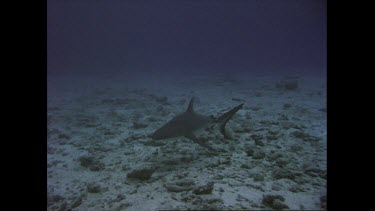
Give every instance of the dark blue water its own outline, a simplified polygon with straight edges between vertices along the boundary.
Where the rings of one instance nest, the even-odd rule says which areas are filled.
[[[171,73],[207,72],[213,74],[219,72],[275,72],[302,71],[306,69],[324,75],[326,63],[326,2],[321,0],[309,0],[305,1],[291,0],[282,1],[278,0],[250,1],[237,0],[233,1],[225,1],[205,0],[201,1],[189,0],[173,1],[167,0],[145,1],[124,0],[100,1],[89,1],[51,0],[48,4],[48,71],[52,73],[79,72],[91,73],[98,72],[145,72],[154,71],[160,73]]]

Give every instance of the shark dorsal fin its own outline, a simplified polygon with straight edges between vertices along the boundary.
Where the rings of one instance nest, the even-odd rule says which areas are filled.
[[[186,112],[190,113],[194,113],[194,105],[193,107],[195,97],[192,97],[190,101],[187,109]]]

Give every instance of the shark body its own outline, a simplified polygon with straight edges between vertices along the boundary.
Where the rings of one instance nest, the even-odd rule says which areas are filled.
[[[209,149],[215,150],[203,141],[195,136],[193,132],[206,128],[212,128],[218,125],[220,131],[226,139],[225,127],[226,123],[230,120],[237,111],[243,107],[243,103],[234,108],[227,112],[217,118],[213,116],[207,116],[199,114],[194,111],[194,96],[190,101],[188,107],[186,111],[178,115],[172,119],[160,128],[155,131],[150,137],[155,140],[159,140],[183,136],[188,138],[192,140],[200,145]]]

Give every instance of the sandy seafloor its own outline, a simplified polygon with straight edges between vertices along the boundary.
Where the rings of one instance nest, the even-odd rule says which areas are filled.
[[[262,210],[277,209],[318,210],[326,208],[326,167],[327,155],[326,122],[326,81],[325,77],[297,76],[293,79],[282,76],[193,76],[184,79],[171,77],[157,80],[156,74],[147,78],[120,76],[48,76],[47,191],[47,210],[152,210],[169,209]],[[217,116],[245,101],[244,107],[227,123],[226,128],[232,140],[224,140],[219,132],[208,135],[207,139],[212,146],[224,149],[217,153],[212,152],[183,137],[157,141],[151,140],[147,136],[176,115],[184,111],[192,95],[197,97],[194,110],[198,113]],[[143,179],[130,178],[129,173],[145,169]],[[284,87],[288,80],[298,81],[298,88],[289,90]]]

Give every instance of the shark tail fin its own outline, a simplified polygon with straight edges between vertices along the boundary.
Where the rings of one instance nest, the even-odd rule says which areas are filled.
[[[242,108],[244,103],[241,104],[227,112],[220,116],[216,119],[220,127],[220,131],[224,136],[226,138],[225,126],[227,122],[231,119],[236,112]]]

